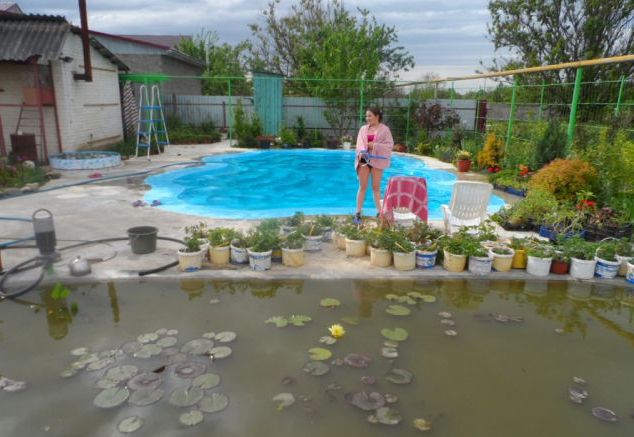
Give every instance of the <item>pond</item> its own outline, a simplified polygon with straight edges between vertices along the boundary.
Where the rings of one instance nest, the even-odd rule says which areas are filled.
[[[0,436],[53,436],[119,436],[118,426],[139,436],[210,435],[232,436],[421,435],[413,425],[430,425],[434,436],[552,435],[557,436],[633,436],[634,290],[573,282],[465,280],[424,281],[418,280],[382,281],[328,280],[242,281],[189,279],[178,282],[144,281],[71,286],[68,298],[53,299],[53,285],[26,295],[19,301],[0,301],[0,375],[27,384],[21,391],[0,390]],[[594,407],[604,407],[616,413],[618,421],[609,423],[592,416]],[[327,339],[331,325],[339,323],[346,333],[333,344]]]

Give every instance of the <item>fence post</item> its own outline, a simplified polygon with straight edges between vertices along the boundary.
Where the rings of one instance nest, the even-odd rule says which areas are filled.
[[[614,114],[616,118],[617,117],[619,116],[622,101],[622,97],[625,83],[625,77],[623,74],[620,79],[620,83],[618,96]]]
[[[578,67],[576,71],[574,88],[569,119],[567,135],[567,144],[569,148],[572,144],[574,139],[575,128],[576,124],[576,116],[578,104],[579,103],[581,86],[583,71],[583,67]]]
[[[359,118],[359,124],[362,125],[364,120],[364,105],[365,107],[364,98],[364,94],[365,80],[361,78],[360,95]]]
[[[410,117],[411,97],[411,90],[408,94],[406,122],[405,144],[408,149],[409,149],[408,143],[409,137]]]
[[[228,130],[229,132],[229,144],[231,145],[232,138],[233,124],[233,107],[232,96],[231,83],[231,79],[228,79],[228,83],[229,113],[229,120],[228,124],[229,126]]]
[[[454,92],[455,94],[454,86],[454,82],[452,82],[451,86],[450,103],[449,107],[453,107],[454,99]]]
[[[512,133],[516,107],[516,99],[517,79],[515,76],[512,89],[511,108],[508,122],[506,140],[505,144],[507,147],[510,143]]]
[[[540,103],[539,110],[538,119],[540,122],[542,118],[543,108],[543,103],[545,87],[545,81],[546,80],[542,79],[541,91],[540,96]]]

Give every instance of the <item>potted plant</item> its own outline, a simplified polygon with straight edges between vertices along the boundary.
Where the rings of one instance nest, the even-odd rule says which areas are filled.
[[[345,250],[348,257],[361,257],[366,255],[366,246],[365,233],[363,228],[359,225],[350,224],[350,225],[343,228],[342,227],[342,231],[345,236],[345,242],[346,246]]]
[[[617,242],[616,256],[617,260],[619,260],[621,264],[618,273],[619,276],[625,276],[627,272],[627,263],[632,261],[634,253],[631,242],[626,238],[622,238]]]
[[[371,265],[379,267],[389,267],[392,263],[392,257],[391,248],[393,244],[393,235],[390,229],[386,227],[378,227],[368,231],[366,234],[366,240],[370,247],[370,261]]]
[[[493,259],[492,263],[492,267],[495,271],[502,272],[507,272],[511,270],[515,252],[512,248],[501,245],[497,245],[499,246],[494,246],[489,249],[489,255]]]
[[[322,228],[323,232],[323,241],[328,242],[332,241],[333,228],[336,221],[334,216],[321,215],[316,218],[316,223]]]
[[[595,256],[596,263],[595,270],[595,276],[599,278],[610,279],[615,278],[621,265],[621,261],[617,259],[617,240],[610,240],[599,243]]]
[[[595,256],[596,244],[584,240],[577,235],[566,240],[565,244],[570,254],[571,259],[570,274],[574,279],[591,279],[594,275],[596,264]]]
[[[244,236],[243,232],[238,231],[234,231],[233,239],[230,244],[230,255],[231,263],[236,264],[244,264],[248,263],[249,259],[247,251],[248,243],[248,238]]]
[[[469,247],[475,243],[475,238],[471,235],[467,233],[462,228],[461,230],[451,235],[452,236],[446,235],[439,238],[439,244],[443,251],[443,267],[450,272],[461,272],[465,270],[469,248]]]
[[[353,139],[351,135],[347,135],[347,134],[342,136],[341,140],[343,147],[343,149],[348,150],[351,148],[352,143]]]
[[[471,160],[471,153],[465,150],[459,150],[455,156],[456,164],[459,172],[468,172],[470,169],[472,161]]]
[[[429,269],[435,267],[438,251],[438,245],[436,240],[426,240],[416,245],[416,267],[422,269]]]
[[[290,217],[283,220],[281,228],[284,234],[288,234],[295,231],[304,221],[305,217],[303,212],[297,211]]]
[[[277,239],[278,244],[277,244],[272,247],[272,251],[271,260],[275,262],[282,262],[282,254],[281,247],[279,244],[279,238],[276,237],[280,234],[280,231],[282,224],[280,220],[271,218],[272,219],[265,219],[257,226],[257,230],[265,233],[269,233],[275,236]]]
[[[208,254],[209,243],[208,238],[208,229],[207,224],[203,222],[199,222],[197,225],[187,226],[185,227],[185,231],[186,235],[190,238],[195,238],[199,240],[200,246],[204,253],[204,259]]]
[[[391,248],[395,268],[400,271],[407,271],[415,269],[416,265],[416,253],[414,244],[407,238],[406,229],[400,228],[392,231],[391,242]]]
[[[230,259],[230,245],[234,237],[234,233],[233,229],[229,228],[218,227],[210,230],[208,234],[209,248],[209,258],[212,264],[219,265],[225,265],[229,263]]]
[[[512,263],[512,268],[519,269],[525,269],[527,264],[526,245],[526,239],[520,238],[512,237],[510,245],[515,252]]]
[[[305,237],[300,232],[296,231],[285,236],[282,245],[282,262],[285,266],[292,267],[299,267],[304,265],[304,249]]]
[[[280,132],[280,140],[284,148],[290,148],[296,146],[298,141],[296,132],[294,130],[287,128],[283,128]]]
[[[489,253],[488,249],[482,245],[483,244],[479,242],[470,246],[468,252],[468,271],[474,274],[481,275],[491,273],[493,258]]]
[[[539,235],[549,239],[554,242],[557,240],[558,235],[562,235],[565,239],[575,235],[583,235],[582,229],[584,217],[583,213],[573,208],[563,205],[558,205],[544,215],[543,220],[544,224],[539,228]]]
[[[324,232],[322,227],[315,222],[306,222],[298,228],[298,231],[305,237],[304,250],[308,252],[315,252],[320,251],[323,239]]]
[[[550,271],[552,260],[552,250],[551,246],[544,243],[531,244],[527,249],[527,264],[526,268],[528,273],[535,276],[547,276]]]
[[[247,249],[249,257],[249,263],[251,268],[256,271],[263,271],[271,268],[271,257],[273,249],[274,248],[279,246],[279,238],[276,233],[257,230],[252,235],[251,242],[251,247]]]
[[[337,249],[342,250],[346,250],[346,243],[345,228],[352,226],[357,226],[352,223],[345,223],[341,222],[335,224],[334,232],[335,242]]]
[[[556,274],[566,274],[569,272],[570,264],[570,256],[566,246],[562,244],[557,248],[553,252],[553,257],[551,267],[551,273]],[[558,240],[563,241],[563,238]]]
[[[187,237],[185,239],[186,246],[178,250],[179,269],[182,271],[192,271],[199,270],[202,266],[204,252],[201,248],[199,238]]]

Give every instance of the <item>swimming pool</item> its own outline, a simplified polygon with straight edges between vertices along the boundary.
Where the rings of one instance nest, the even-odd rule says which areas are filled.
[[[231,219],[255,219],[288,216],[299,210],[307,214],[335,214],[342,215],[355,213],[357,182],[353,169],[354,151],[326,150],[296,150],[292,151],[274,150],[226,154],[204,157],[202,166],[173,171],[148,177],[145,182],[152,187],[145,197],[148,202],[159,200],[162,204],[160,208],[175,212]],[[382,188],[384,193],[389,177],[399,175],[424,177],[427,181],[429,193],[429,220],[438,220],[442,218],[441,205],[449,202],[456,176],[449,172],[431,169],[418,159],[393,155],[391,167],[384,174]],[[373,216],[377,212],[374,207],[371,192],[367,192],[364,214]],[[496,211],[505,203],[498,197],[493,195],[489,207],[491,213]]]

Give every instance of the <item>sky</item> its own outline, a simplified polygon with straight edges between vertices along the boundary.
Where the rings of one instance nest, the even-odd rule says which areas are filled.
[[[434,72],[442,77],[474,74],[481,60],[488,66],[494,55],[493,45],[487,38],[487,23],[490,19],[486,0],[453,0],[447,1],[417,0],[343,0],[349,11],[361,7],[368,9],[380,23],[396,27],[400,43],[415,59],[416,67],[408,72],[402,72],[400,78],[407,80],[417,80],[427,73]],[[203,29],[216,31],[222,42],[235,43],[252,37],[248,24],[263,22],[262,12],[269,0],[88,0],[88,21],[91,29],[108,33],[131,34],[171,34],[196,35]],[[79,24],[78,0],[29,0],[17,2],[26,13],[36,13],[62,15],[74,24]],[[298,1],[293,0],[280,0],[283,9]]]

